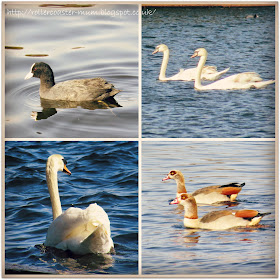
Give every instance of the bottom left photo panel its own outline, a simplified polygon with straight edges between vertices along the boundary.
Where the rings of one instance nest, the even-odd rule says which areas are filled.
[[[138,274],[138,141],[5,141],[5,225],[5,274],[37,274],[41,273],[54,274],[104,274],[133,275]]]

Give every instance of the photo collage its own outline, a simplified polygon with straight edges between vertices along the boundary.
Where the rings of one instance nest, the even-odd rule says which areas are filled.
[[[278,178],[277,174],[278,112],[278,2],[217,2],[210,4],[199,2],[126,2],[24,2],[8,1],[2,3],[2,244],[2,277],[114,277],[145,278],[274,277],[278,277]]]

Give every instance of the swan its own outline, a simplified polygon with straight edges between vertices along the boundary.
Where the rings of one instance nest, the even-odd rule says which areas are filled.
[[[40,87],[39,92],[42,99],[61,101],[96,101],[105,100],[114,97],[120,90],[115,89],[113,84],[107,82],[105,79],[101,78],[79,79],[66,81],[55,84],[54,75],[52,70],[50,66],[43,62],[38,62],[33,64],[32,65],[30,71],[25,77],[25,80],[35,77],[40,79]]]
[[[245,72],[229,76],[220,80],[204,86],[201,83],[201,78],[202,70],[207,58],[207,52],[205,48],[200,48],[195,50],[194,54],[190,57],[193,58],[197,56],[201,56],[197,67],[198,69],[196,75],[195,82],[194,86],[196,90],[213,90],[211,89],[225,90],[232,89],[230,90],[249,89],[257,89],[265,87],[270,84],[274,83],[274,80],[263,81],[261,77],[257,73],[253,72]]]
[[[230,201],[231,202],[235,201],[238,195],[245,183],[240,184],[236,183],[231,183],[224,185],[215,185],[201,188],[193,192],[192,195],[196,200],[197,203],[209,204],[213,204],[213,203]],[[166,177],[161,180],[164,181],[171,179],[175,180],[177,184],[177,198],[183,193],[187,193],[184,176],[181,171],[177,170],[171,170]]]
[[[272,213],[261,213],[256,210],[246,210],[248,209],[240,210],[225,210],[213,211],[208,213],[199,219],[197,212],[197,206],[195,198],[191,194],[184,193],[177,197],[169,204],[180,204],[184,206],[185,213],[184,214],[184,226],[191,228],[197,228],[213,230],[225,230],[236,227],[250,227],[258,225],[261,220],[265,215],[268,215]]]
[[[90,205],[84,210],[77,208],[71,207],[63,213],[60,201],[58,186],[57,172],[62,171],[70,175],[71,173],[66,166],[66,161],[62,155],[54,154],[48,158],[46,165],[46,178],[51,201],[53,216],[53,221],[48,229],[46,239],[44,243],[45,246],[53,247],[64,250],[69,250],[75,254],[82,255],[90,253],[109,253],[114,246],[113,242],[110,236],[110,222],[108,216],[102,207],[98,206],[96,203]]]
[[[177,80],[190,81],[195,80],[196,68],[184,69],[180,69],[180,72],[173,76],[168,78],[166,78],[166,71],[169,58],[169,51],[168,47],[164,44],[161,44],[157,46],[152,54],[154,54],[158,52],[163,52],[163,58],[161,67],[160,71],[159,80],[163,81],[172,80]],[[213,81],[219,79],[223,74],[227,72],[230,68],[228,68],[220,72],[217,72],[217,70],[215,66],[204,66],[203,70],[202,71],[202,79],[206,80],[210,80]]]

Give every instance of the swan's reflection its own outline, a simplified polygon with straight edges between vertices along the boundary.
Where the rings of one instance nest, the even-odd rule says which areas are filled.
[[[117,107],[121,107],[113,97],[111,97],[107,99],[102,101],[79,101],[81,102],[73,101],[57,101],[44,99],[40,99],[41,103],[42,111],[38,112],[34,111],[33,110],[30,117],[36,121],[49,118],[57,113],[57,109],[75,108],[79,107],[90,110],[101,109],[109,109]],[[111,113],[115,115],[113,111]]]
[[[113,266],[114,262],[114,257],[110,254],[90,254],[79,256],[74,254],[69,251],[65,251],[55,248],[50,247],[46,247],[42,244],[34,246],[41,250],[41,252],[46,254],[47,258],[67,269],[66,271],[63,269],[59,269],[55,268],[58,274],[84,274],[88,271],[96,271],[103,272],[107,269]],[[112,249],[111,253],[113,254],[116,252]],[[41,259],[41,261],[46,262],[46,260]]]

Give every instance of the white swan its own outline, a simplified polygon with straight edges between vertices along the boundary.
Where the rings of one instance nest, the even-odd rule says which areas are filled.
[[[205,86],[201,85],[201,76],[202,70],[207,58],[207,51],[203,48],[198,48],[191,57],[192,58],[200,55],[200,59],[197,67],[198,69],[196,75],[195,82],[194,86],[196,90],[210,90],[214,89],[223,90],[231,89],[232,90],[245,89],[262,88],[266,86],[275,82],[274,80],[263,81],[261,77],[257,73],[253,72],[245,72],[233,75],[230,76],[210,84],[206,85]]]
[[[169,51],[168,47],[164,44],[161,44],[157,46],[152,54],[154,54],[158,52],[163,52],[163,58],[161,67],[160,71],[159,80],[165,81],[170,80],[177,80],[190,81],[195,80],[196,74],[196,70],[197,68],[184,69],[180,69],[180,72],[173,76],[168,78],[166,76],[166,72],[167,66],[169,59]],[[220,78],[223,74],[227,72],[230,68],[228,68],[220,72],[217,72],[217,68],[214,66],[204,66],[202,72],[202,79],[214,81]]]
[[[44,245],[64,250],[69,250],[76,254],[82,255],[90,253],[108,253],[114,246],[111,237],[109,218],[103,208],[99,206],[95,203],[90,205],[84,210],[77,208],[71,207],[63,213],[62,212],[58,188],[57,171],[63,171],[70,175],[71,173],[66,166],[66,161],[61,155],[55,154],[48,158],[46,166],[46,178],[51,200],[53,215],[53,221],[49,227]]]

